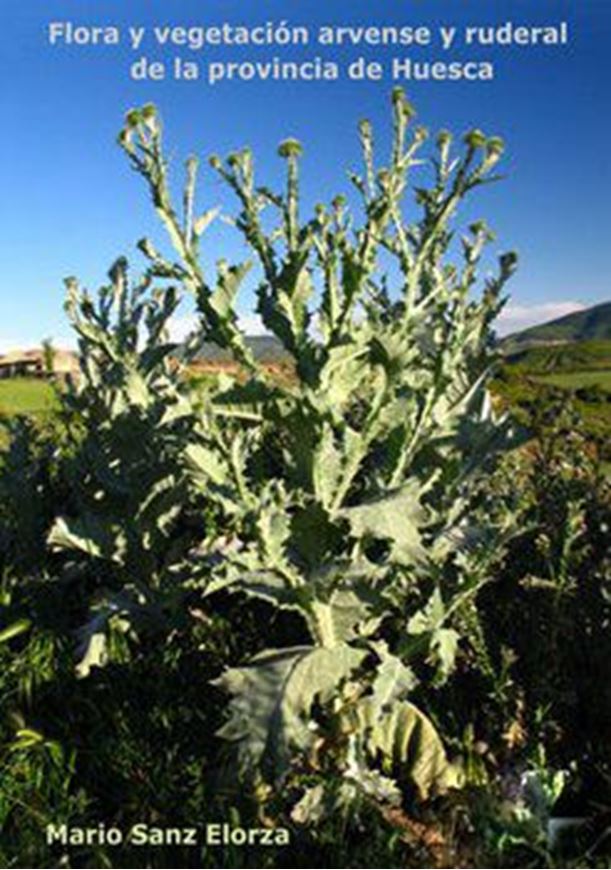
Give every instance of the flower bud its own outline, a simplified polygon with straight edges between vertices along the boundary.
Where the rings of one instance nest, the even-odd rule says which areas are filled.
[[[404,90],[401,86],[395,86],[392,90],[392,101],[394,105],[401,103],[405,99],[405,95]]]
[[[446,130],[441,130],[437,136],[436,143],[438,148],[441,149],[447,148],[452,142],[452,136],[450,132]]]
[[[158,131],[159,127],[157,111],[155,105],[151,103],[147,103],[140,109],[140,122],[144,124],[150,132],[154,133]]]
[[[370,121],[367,119],[363,119],[359,122],[358,127],[361,137],[366,138],[370,138],[372,134],[372,127]]]
[[[487,140],[486,147],[486,151],[488,156],[493,157],[499,157],[504,153],[505,147],[503,139],[499,137],[492,137]]]
[[[126,114],[125,118],[127,127],[132,128],[137,127],[141,120],[141,114],[139,110],[135,109],[130,109]]]
[[[501,255],[499,259],[500,267],[502,275],[506,277],[512,274],[516,269],[518,261],[518,256],[516,252],[511,251]]]
[[[303,149],[301,143],[297,140],[293,138],[289,138],[280,143],[278,150],[278,155],[282,158],[288,159],[291,158],[299,158],[303,153]]]
[[[476,149],[485,147],[487,140],[485,135],[480,129],[475,129],[468,132],[465,136],[463,141],[470,149]]]
[[[132,143],[133,135],[133,129],[126,127],[119,132],[118,139],[118,143],[123,147],[129,150],[131,147],[133,151]]]
[[[394,107],[402,113],[407,120],[411,119],[416,113],[414,108],[408,99],[402,87],[398,86],[392,90],[392,102]]]
[[[487,225],[483,218],[472,223],[469,227],[470,232],[474,235],[479,235],[483,233],[487,232]]]

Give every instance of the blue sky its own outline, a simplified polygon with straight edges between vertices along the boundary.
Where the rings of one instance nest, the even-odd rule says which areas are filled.
[[[0,299],[0,350],[51,336],[64,345],[70,336],[62,313],[63,277],[75,273],[91,288],[103,282],[107,268],[118,254],[132,255],[134,242],[143,235],[157,236],[156,221],[140,179],[131,171],[114,141],[126,109],[151,100],[160,107],[177,172],[190,151],[205,156],[248,144],[255,150],[259,177],[273,186],[281,181],[275,145],[290,134],[304,142],[303,185],[306,206],[349,189],[344,170],[359,163],[355,124],[365,115],[375,123],[381,145],[388,140],[388,96],[394,82],[237,82],[134,82],[129,78],[129,64],[145,53],[152,59],[192,58],[189,49],[159,49],[149,42],[134,54],[127,45],[95,47],[48,45],[47,28],[50,21],[71,21],[76,24],[132,26],[282,22],[315,28],[324,24],[396,24],[447,25],[569,23],[571,39],[567,48],[531,47],[457,49],[451,59],[469,57],[495,61],[496,80],[482,83],[414,82],[405,85],[419,112],[419,121],[434,130],[445,126],[458,133],[476,125],[507,140],[506,181],[484,189],[463,214],[465,220],[484,215],[498,233],[500,249],[516,248],[522,263],[511,287],[512,301],[504,331],[610,298],[611,230],[609,221],[611,116],[609,111],[611,7],[607,0],[147,0],[3,0],[0,39],[0,103],[4,132],[0,141],[2,276]],[[394,55],[420,60],[450,59],[440,48],[323,48],[312,44],[305,48],[210,48],[195,55],[201,61],[319,55],[343,63],[362,54],[387,64]],[[246,254],[229,229],[218,227],[208,236],[203,253],[212,262],[220,255],[242,257]],[[232,203],[213,174],[205,170],[200,197],[202,209],[218,204],[229,210]],[[240,305],[247,314],[252,301],[247,292]]]

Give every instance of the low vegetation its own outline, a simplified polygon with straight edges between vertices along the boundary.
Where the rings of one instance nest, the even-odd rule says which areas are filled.
[[[0,381],[0,416],[29,415],[47,415],[57,407],[57,399],[54,387],[45,380],[30,378],[11,378]]]
[[[579,419],[580,430],[603,463],[609,464],[611,457],[611,341],[581,341],[570,343],[541,346],[510,355],[493,384],[493,390],[525,425],[538,408],[563,405],[571,408]]]

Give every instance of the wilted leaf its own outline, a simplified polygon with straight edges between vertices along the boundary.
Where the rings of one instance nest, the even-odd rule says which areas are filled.
[[[365,745],[374,759],[378,758],[387,770],[392,770],[399,782],[406,780],[414,784],[422,800],[451,788],[459,786],[461,778],[459,769],[448,761],[442,742],[433,724],[417,707],[406,701],[395,702],[390,710],[381,716],[378,706],[366,698],[357,707],[357,720],[360,731],[365,734]]]
[[[297,647],[281,650],[270,650],[255,656],[246,667],[229,669],[215,683],[231,694],[230,719],[218,732],[219,736],[239,743],[238,750],[244,767],[253,767],[265,761],[269,762],[273,771],[278,774],[286,767],[292,751],[304,750],[314,738],[309,726],[312,705],[317,697],[321,703],[328,702],[337,690],[339,685],[363,660],[365,653],[343,644],[333,648]]]

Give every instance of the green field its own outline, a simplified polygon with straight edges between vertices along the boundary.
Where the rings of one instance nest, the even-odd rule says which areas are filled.
[[[558,402],[559,398],[565,397],[579,415],[584,434],[597,445],[599,456],[606,469],[611,469],[611,356],[611,341],[599,340],[585,341],[530,348],[508,354],[504,365],[493,385],[493,391],[504,403],[506,407],[514,411],[521,422],[527,425],[533,411]]]
[[[560,372],[537,376],[533,378],[539,382],[548,384],[570,390],[576,390],[581,388],[598,386],[603,390],[607,392],[611,392],[611,370],[608,369],[604,370],[597,370],[566,372]]]
[[[31,378],[14,378],[0,381],[0,416],[13,416],[19,414],[38,415],[50,412],[56,406],[56,395],[53,387],[47,381]]]

